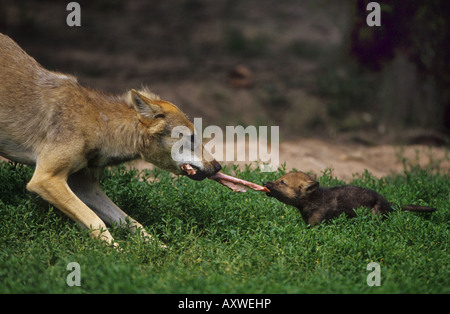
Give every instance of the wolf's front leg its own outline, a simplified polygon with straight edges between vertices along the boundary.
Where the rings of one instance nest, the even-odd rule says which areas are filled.
[[[67,184],[65,176],[60,174],[58,175],[53,175],[45,171],[40,167],[38,166],[30,182],[28,183],[27,188],[30,192],[34,192],[38,194],[43,198],[55,206],[65,214],[89,230],[90,230],[91,237],[103,240],[112,245],[117,246],[112,236],[106,227],[105,223],[87,206],[72,192]]]
[[[153,238],[144,228],[139,222],[129,216],[124,212],[113,202],[109,198],[102,189],[99,182],[104,168],[85,168],[69,176],[68,183],[70,187],[79,198],[97,213],[101,219],[110,224],[116,224],[120,226],[128,227],[132,233],[138,232],[144,239],[153,240]]]
[[[85,204],[72,192],[67,183],[67,169],[70,167],[56,167],[56,163],[51,160],[40,159],[38,164],[31,180],[27,185],[27,189],[38,194],[43,198],[55,206],[68,216],[89,230],[92,237],[101,239],[112,245],[117,246],[112,236],[108,230],[104,222]]]

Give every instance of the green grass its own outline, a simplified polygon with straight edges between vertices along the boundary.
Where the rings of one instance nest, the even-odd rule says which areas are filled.
[[[174,179],[166,172],[158,170],[147,172],[128,171],[121,167],[105,172],[102,183],[108,195],[124,210],[143,224],[149,232],[169,246],[168,250],[161,249],[156,243],[147,243],[119,228],[112,228],[112,233],[122,248],[121,252],[90,238],[85,231],[46,202],[26,191],[25,186],[32,174],[32,168],[0,163],[0,293],[449,293],[448,223],[449,219],[450,180],[448,174],[431,173],[420,169],[411,169],[401,176],[376,178],[367,173],[354,179],[354,184],[375,189],[385,195],[388,200],[399,205],[410,203],[422,204],[439,208],[438,212],[431,214],[419,214],[395,211],[385,221],[358,208],[359,217],[352,219],[340,218],[309,229],[302,220],[297,210],[255,191],[242,194],[235,193],[211,180],[196,182],[184,177]],[[225,172],[259,183],[278,178],[284,171],[265,173],[248,169],[241,171],[228,168]],[[370,287],[366,284],[367,264],[373,261],[379,263],[381,268],[381,287]],[[77,262],[81,268],[81,286],[69,287],[65,281],[71,271],[66,268],[70,262]],[[322,185],[329,186],[343,183],[326,172],[319,178]],[[157,177],[150,182],[138,178]]]

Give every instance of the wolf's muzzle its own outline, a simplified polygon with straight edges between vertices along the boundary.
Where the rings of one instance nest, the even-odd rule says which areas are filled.
[[[200,169],[200,168],[194,165],[188,164],[183,164],[182,163],[181,168],[185,175],[194,180],[200,181],[204,179],[213,175],[222,169],[221,165],[216,161],[215,160],[204,166],[204,169]]]

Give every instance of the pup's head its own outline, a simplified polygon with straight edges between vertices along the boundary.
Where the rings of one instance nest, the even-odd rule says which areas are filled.
[[[319,184],[316,180],[316,175],[308,175],[302,172],[291,172],[286,174],[277,180],[271,182],[267,182],[263,185],[271,191],[265,194],[269,196],[274,197],[280,201],[289,205],[298,206],[302,200],[307,199],[310,194],[318,188]]]
[[[186,175],[190,178],[196,180],[201,180],[212,175],[221,170],[221,166],[204,148],[201,141],[201,137],[196,134],[194,129],[194,125],[178,107],[169,102],[159,99],[159,97],[145,90],[139,92],[131,90],[130,95],[132,104],[136,111],[142,131],[143,146],[141,149],[141,155],[143,159],[161,168],[178,175]]]

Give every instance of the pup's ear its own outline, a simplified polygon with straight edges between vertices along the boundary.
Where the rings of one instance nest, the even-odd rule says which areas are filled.
[[[161,106],[160,105],[153,102],[151,100],[137,92],[136,90],[132,89],[131,92],[131,96],[132,102],[136,110],[140,116],[150,119],[152,119],[158,115],[159,115],[163,114],[163,110]]]
[[[319,182],[315,181],[310,181],[309,180],[308,185],[306,189],[307,192],[310,193],[316,190],[319,186]]]
[[[317,180],[317,175],[313,173],[313,174],[308,175],[309,177],[315,181]]]

